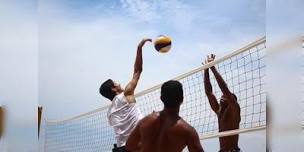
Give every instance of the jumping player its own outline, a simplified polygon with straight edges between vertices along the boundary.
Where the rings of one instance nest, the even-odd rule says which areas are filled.
[[[210,106],[211,106],[212,110],[216,113],[218,120],[218,124],[219,130],[220,132],[225,131],[237,129],[239,129],[240,119],[241,121],[240,114],[240,107],[237,101],[237,99],[236,95],[232,93],[229,89],[227,85],[217,70],[213,65],[211,68],[210,68],[214,75],[223,95],[222,95],[219,104],[215,96],[212,91],[212,86],[210,82],[209,73],[209,69],[205,69],[204,74],[204,78],[205,92],[208,98]],[[239,136],[237,135],[233,135],[231,136],[221,137],[219,138],[220,146],[220,151],[218,152],[240,152],[240,147],[239,149],[238,142]],[[205,64],[207,64],[214,61],[216,55],[212,54],[209,57],[208,55],[206,61],[205,59]]]
[[[147,41],[152,42],[152,39],[144,39],[138,44],[136,57],[134,67],[134,71],[132,79],[123,90],[120,85],[120,84],[110,79],[106,80],[101,86],[99,90],[100,94],[111,101],[112,103],[108,111],[107,115],[109,124],[114,128],[115,135],[117,143],[114,147],[113,151],[118,152],[124,152],[126,142],[129,136],[139,121],[142,117],[142,115],[138,108],[135,105],[135,99],[134,92],[140,77],[142,70],[143,59],[142,58],[142,48]]]

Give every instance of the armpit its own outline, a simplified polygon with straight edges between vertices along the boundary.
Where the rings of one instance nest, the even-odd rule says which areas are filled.
[[[222,108],[221,107],[220,105],[218,109],[216,112],[216,114],[220,114]]]
[[[136,100],[134,96],[133,95],[131,96],[126,96],[126,99],[129,104],[132,103],[136,103]]]

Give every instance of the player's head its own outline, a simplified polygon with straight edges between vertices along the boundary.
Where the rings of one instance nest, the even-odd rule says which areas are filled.
[[[165,82],[161,87],[161,99],[164,104],[164,107],[167,108],[175,108],[180,106],[180,105],[183,101],[183,87],[181,83],[177,81],[173,80],[172,80]]]
[[[119,83],[112,81],[114,80],[109,79],[107,80],[106,81],[101,84],[103,85],[101,85],[99,90],[100,94],[106,98],[107,98],[112,101],[115,96],[120,93],[124,91],[123,90],[120,85]]]
[[[229,97],[226,95],[222,95],[220,101],[221,106],[226,106],[227,105],[229,101],[227,100],[231,100],[230,97]],[[232,94],[233,98],[237,101],[237,96],[234,94]]]

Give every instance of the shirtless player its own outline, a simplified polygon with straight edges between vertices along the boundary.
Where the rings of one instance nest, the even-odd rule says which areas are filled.
[[[204,78],[205,92],[208,98],[209,102],[210,105],[212,109],[216,114],[218,118],[218,122],[219,132],[237,129],[239,129],[240,119],[241,121],[240,114],[240,107],[237,101],[237,97],[231,92],[230,91],[227,85],[217,70],[213,65],[210,69],[213,73],[220,88],[223,94],[221,98],[219,104],[215,96],[212,91],[212,86],[210,82],[209,73],[209,69],[206,69],[204,73]],[[219,152],[240,152],[240,148],[238,146],[238,142],[239,136],[237,135],[231,135],[233,136],[220,137],[219,140],[220,144],[220,148]],[[207,64],[214,61],[216,55],[212,54],[206,58],[205,64]]]
[[[142,119],[134,130],[129,137],[127,141],[126,147],[127,151],[132,152],[182,152],[185,147],[188,147],[189,152],[202,152],[203,149],[200,143],[199,137],[195,129],[179,116],[179,112],[180,106],[183,101],[183,90],[181,82],[171,80],[163,84],[161,88],[161,100],[164,104],[164,109],[159,112],[154,112]]]

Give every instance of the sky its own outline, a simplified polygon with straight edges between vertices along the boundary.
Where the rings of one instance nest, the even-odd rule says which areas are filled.
[[[215,53],[220,57],[253,41],[265,35],[265,1],[261,0],[244,1],[240,0],[227,1],[211,0],[194,0],[190,2],[183,0],[86,0],[49,0],[31,1],[27,3],[20,0],[11,1],[2,0],[0,6],[1,22],[6,24],[0,24],[1,36],[1,46],[0,67],[1,71],[0,104],[5,105],[12,111],[18,111],[18,113],[12,112],[12,126],[20,125],[22,129],[17,127],[10,132],[16,132],[9,141],[16,141],[15,145],[8,146],[13,151],[35,151],[34,145],[35,141],[25,139],[30,136],[36,136],[36,117],[34,110],[38,104],[44,106],[44,117],[50,120],[56,120],[84,113],[111,103],[98,94],[98,88],[103,81],[109,78],[119,81],[123,86],[131,79],[137,43],[144,37],[156,38],[160,34],[172,37],[172,48],[168,54],[160,54],[155,51],[152,44],[147,44],[144,48],[144,70],[136,92],[143,90],[170,79],[199,66],[208,53]],[[12,138],[17,134],[23,133],[22,138]],[[23,107],[17,106],[21,103],[25,103]]]
[[[0,3],[0,69],[0,104],[5,108],[7,116],[7,128],[4,140],[2,138],[2,143],[6,143],[6,147],[8,151],[13,151],[28,152],[37,151],[37,128],[37,121],[36,110],[38,103],[38,54],[37,25],[35,17],[36,17],[34,9],[36,5],[34,1],[28,1],[28,3],[19,3],[22,1],[15,1],[1,0]],[[0,145],[0,151],[3,151],[3,145]]]
[[[39,104],[46,107],[44,112],[48,119],[57,119],[76,115],[110,103],[98,94],[98,88],[103,81],[109,78],[119,81],[123,87],[131,79],[137,43],[144,37],[156,38],[160,34],[172,37],[172,50],[167,54],[158,54],[150,43],[144,47],[144,68],[140,82],[136,90],[137,92],[153,86],[199,66],[203,59],[210,53],[215,53],[220,57],[253,41],[265,35],[265,1],[252,1],[248,2],[238,1],[221,2],[217,1],[193,1],[189,2],[176,0],[160,1],[125,0],[119,1],[73,1],[69,0],[57,1],[43,0],[39,4]]]

